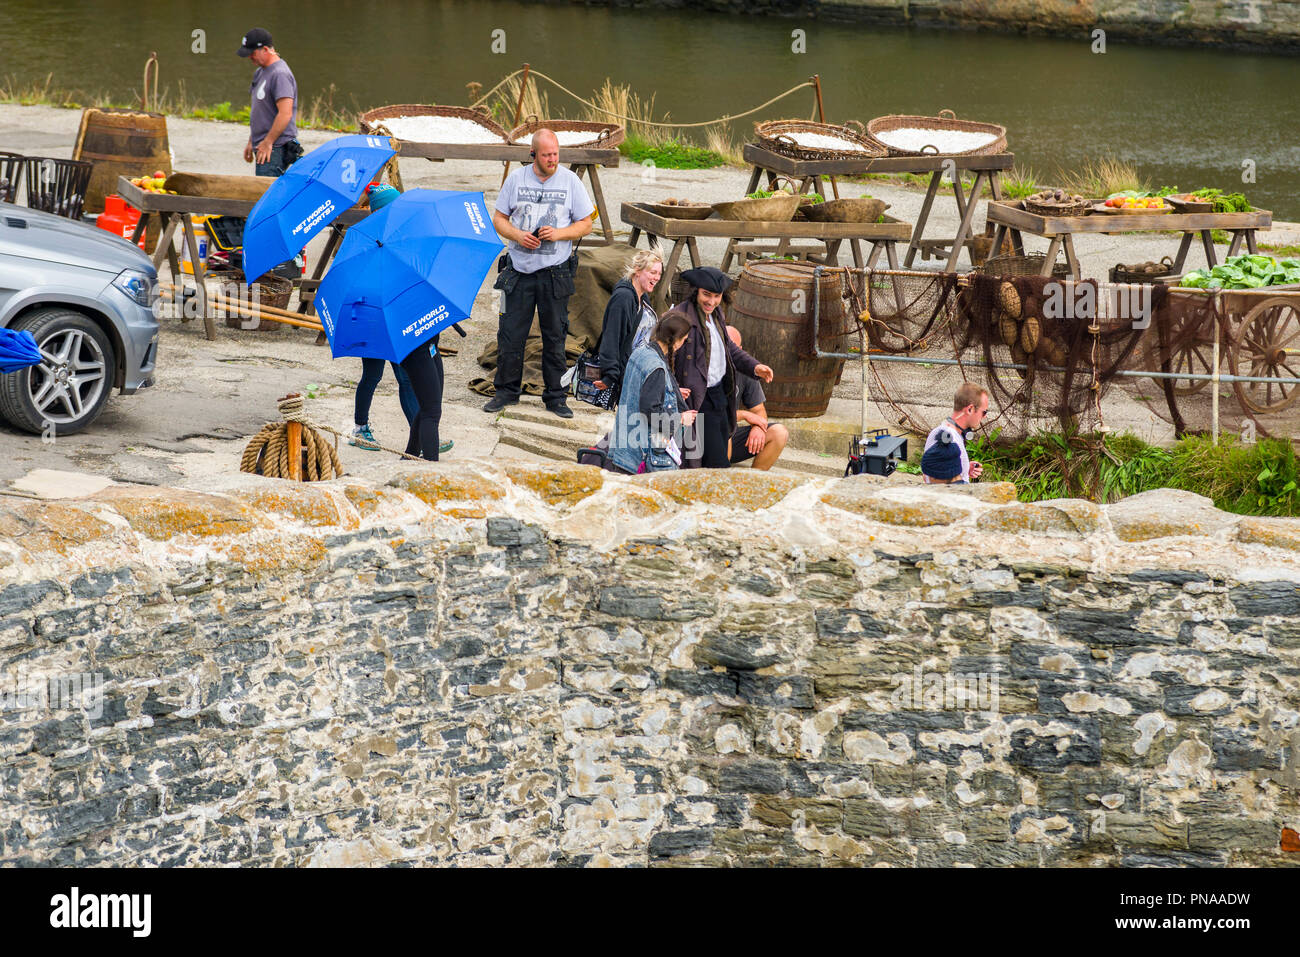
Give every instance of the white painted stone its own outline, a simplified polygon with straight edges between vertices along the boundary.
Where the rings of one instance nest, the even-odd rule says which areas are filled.
[[[715,742],[715,747],[719,754],[736,753],[749,753],[752,749],[747,733],[736,725],[728,723],[723,725],[716,729],[714,738]]]
[[[1227,694],[1218,689],[1209,689],[1195,696],[1189,703],[1189,707],[1196,711],[1205,712],[1216,711],[1226,706],[1230,700]]]
[[[1179,788],[1188,786],[1207,787],[1212,783],[1211,767],[1214,756],[1209,747],[1197,740],[1189,739],[1182,742],[1173,750],[1160,776],[1162,782]]]
[[[874,761],[881,761],[895,765],[901,765],[913,757],[914,753],[904,734],[896,732],[890,734],[888,740],[871,731],[845,733],[843,744],[846,757],[856,763],[866,763]]]
[[[1140,736],[1134,744],[1134,750],[1136,754],[1141,755],[1147,754],[1156,735],[1167,727],[1164,717],[1157,713],[1148,713],[1139,717],[1134,725]]]

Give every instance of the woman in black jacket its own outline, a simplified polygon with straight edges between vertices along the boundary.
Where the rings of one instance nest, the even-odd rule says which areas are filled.
[[[648,341],[658,319],[648,297],[662,277],[663,261],[657,250],[639,250],[628,264],[625,276],[614,288],[604,314],[598,354],[601,379],[593,384],[597,389],[618,388],[629,357],[634,348]]]

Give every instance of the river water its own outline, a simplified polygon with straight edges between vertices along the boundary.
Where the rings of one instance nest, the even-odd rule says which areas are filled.
[[[0,1],[0,75],[26,83],[53,74],[52,88],[76,90],[82,103],[101,93],[123,101],[139,90],[143,63],[151,51],[159,52],[163,87],[185,80],[187,97],[207,103],[246,103],[250,66],[233,53],[251,26],[266,26],[298,79],[302,102],[336,85],[335,104],[365,107],[404,102],[466,103],[465,83],[474,79],[488,86],[526,61],[584,95],[608,78],[656,97],[656,107],[682,123],[741,112],[819,72],[831,121],[953,109],[959,116],[1003,124],[1018,161],[1034,168],[1042,185],[1056,181],[1055,170],[1107,155],[1130,161],[1154,184],[1239,190],[1281,218],[1300,219],[1300,147],[1294,104],[1297,58],[1281,55],[1112,42],[1099,54],[1085,31],[1076,39],[881,27],[785,19],[525,3],[514,0],[261,0],[257,4],[99,0]],[[810,116],[811,93],[803,90],[760,117]],[[553,89],[550,102],[577,116],[578,106]],[[793,52],[795,29],[805,30],[806,53]],[[746,120],[736,124],[737,138],[753,130]],[[207,52],[193,52],[199,30]],[[1245,163],[1256,181],[1242,182]]]

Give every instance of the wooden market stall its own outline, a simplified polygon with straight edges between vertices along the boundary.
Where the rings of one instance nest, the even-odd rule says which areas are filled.
[[[216,339],[214,320],[211,315],[205,286],[206,266],[201,256],[192,217],[205,215],[247,217],[256,203],[256,198],[232,198],[228,196],[176,195],[146,191],[134,185],[125,177],[120,177],[116,189],[126,202],[142,213],[130,241],[137,242],[147,229],[151,217],[157,216],[161,227],[159,240],[152,254],[155,269],[160,267],[164,259],[168,260],[174,283],[181,283],[183,274],[173,238],[179,227],[192,266],[196,297],[204,322],[206,338]],[[345,229],[368,215],[368,210],[354,207],[346,211],[336,220],[310,279],[301,280],[299,314],[312,315],[311,299],[337,249]],[[263,190],[275,181],[267,177],[209,177],[210,180],[235,179],[254,181],[245,188]]]
[[[685,251],[692,266],[704,265],[697,242],[700,237],[726,238],[728,242],[719,267],[728,272],[734,261],[767,256],[794,256],[805,261],[833,266],[837,264],[842,243],[849,241],[855,266],[874,267],[883,252],[892,268],[898,268],[896,243],[907,240],[912,228],[906,223],[885,215],[882,223],[808,222],[761,222],[715,219],[672,219],[656,214],[645,203],[623,203],[621,209],[621,220],[631,228],[629,245],[636,247],[643,233],[650,247],[659,248],[661,240],[671,240],[673,245],[665,263],[664,276],[670,280]],[[668,283],[664,282],[655,290],[654,299],[658,307],[666,300]],[[871,253],[864,262],[860,246],[865,241],[872,245]]]
[[[849,159],[803,160],[782,155],[757,144],[747,144],[743,149],[744,160],[753,166],[747,192],[753,192],[765,173],[771,186],[779,175],[799,182],[801,192],[824,193],[823,178],[872,173],[901,174],[931,174],[921,210],[911,234],[904,261],[905,267],[910,268],[919,253],[922,259],[947,254],[946,271],[955,272],[961,249],[975,246],[972,228],[983,186],[987,185],[994,199],[1001,199],[1001,174],[1014,165],[1014,154],[897,157],[884,156]],[[946,172],[974,171],[976,178],[968,191],[964,188],[959,177],[952,180],[953,191],[961,221],[953,239],[924,239],[930,213]]]
[[[1256,230],[1271,228],[1272,214],[1267,210],[1253,209],[1247,212],[1215,213],[1142,212],[1090,213],[1083,215],[1059,216],[1045,215],[1025,210],[1023,201],[1011,202],[993,201],[988,204],[988,223],[995,225],[992,249],[1000,249],[1004,238],[1009,237],[1017,253],[1023,255],[1023,233],[1049,239],[1049,245],[1043,275],[1049,275],[1059,253],[1064,250],[1071,277],[1082,278],[1073,240],[1075,234],[1105,234],[1159,231],[1182,232],[1182,238],[1171,272],[1177,274],[1183,271],[1193,240],[1199,234],[1208,264],[1213,267],[1218,261],[1211,233],[1215,228],[1233,234],[1228,256],[1237,255],[1243,243],[1251,253],[1256,253]]]
[[[613,168],[620,164],[618,146],[626,136],[623,127],[618,124],[556,119],[539,120],[535,116],[508,132],[481,111],[458,107],[411,104],[401,104],[377,108],[361,115],[359,125],[363,133],[378,133],[391,137],[400,157],[420,157],[437,163],[450,159],[504,164],[507,169],[514,163],[528,164],[533,160],[530,146],[515,142],[542,128],[552,129],[562,140],[577,139],[572,145],[560,144],[560,158],[581,180],[585,176],[590,180],[596,212],[595,220],[605,245],[613,245],[615,238],[598,172],[600,167]],[[434,142],[411,139],[410,125],[413,121],[424,124],[420,131],[430,135],[450,130],[449,124],[470,124],[469,129],[480,134],[472,137],[476,142]]]

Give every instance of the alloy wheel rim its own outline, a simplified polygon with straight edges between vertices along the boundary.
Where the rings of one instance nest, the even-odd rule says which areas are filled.
[[[68,424],[78,420],[98,403],[107,382],[107,364],[105,355],[95,339],[82,330],[70,329],[56,332],[39,344],[42,363],[32,368],[29,387],[32,401],[37,413],[45,423]]]

